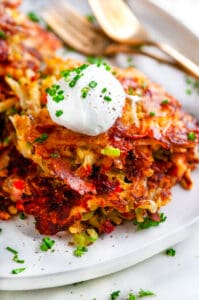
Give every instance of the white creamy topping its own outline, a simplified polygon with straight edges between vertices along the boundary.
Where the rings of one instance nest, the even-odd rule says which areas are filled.
[[[74,70],[65,78],[61,78],[56,84],[58,87],[58,91],[63,91],[63,100],[59,101],[56,101],[53,96],[48,93],[48,98],[47,107],[51,117],[54,122],[76,132],[92,136],[94,136],[107,131],[122,114],[122,110],[125,103],[125,93],[122,86],[118,80],[113,76],[111,72],[107,71],[103,65],[99,66],[95,65],[89,65],[79,73],[80,78],[76,80],[75,84],[72,88],[69,83],[77,76],[77,72]]]

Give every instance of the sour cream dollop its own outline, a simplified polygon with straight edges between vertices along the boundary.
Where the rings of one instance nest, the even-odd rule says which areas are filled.
[[[65,73],[65,75],[48,90],[47,105],[52,120],[58,124],[76,132],[91,136],[95,136],[104,132],[105,132],[115,123],[116,119],[122,115],[122,111],[125,101],[125,93],[123,88],[119,81],[114,77],[110,71],[106,70],[106,66],[102,65],[101,66],[93,65],[84,65],[81,67]]]

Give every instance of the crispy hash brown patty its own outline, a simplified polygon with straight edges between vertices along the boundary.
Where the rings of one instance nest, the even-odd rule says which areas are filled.
[[[160,221],[159,209],[171,200],[171,189],[176,183],[180,183],[185,189],[191,189],[192,183],[190,175],[199,160],[198,149],[199,126],[197,120],[182,110],[178,101],[166,93],[162,87],[149,81],[144,75],[134,68],[112,70],[126,92],[127,96],[122,115],[107,132],[94,137],[78,134],[58,125],[52,121],[46,108],[46,88],[50,87],[60,76],[60,71],[71,69],[81,64],[73,60],[65,60],[56,56],[56,52],[61,46],[60,41],[51,33],[32,22],[20,13],[7,0],[0,4],[0,31],[2,32],[0,40],[0,122],[1,126],[0,147],[0,219],[5,220],[21,211],[34,216],[36,221],[36,228],[43,234],[55,234],[60,231],[69,230],[72,234],[112,232],[115,225],[121,224],[125,220],[134,220],[141,223],[147,218],[156,221]],[[118,149],[118,155],[104,152],[109,147]],[[139,101],[135,103],[129,99],[131,95],[140,97]]]

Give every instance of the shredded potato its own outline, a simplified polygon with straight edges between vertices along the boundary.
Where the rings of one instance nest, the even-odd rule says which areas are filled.
[[[115,124],[105,133],[92,137],[76,133],[54,123],[50,118],[46,105],[47,100],[46,91],[60,76],[60,71],[80,66],[80,62],[62,59],[56,55],[56,51],[61,47],[60,41],[52,34],[29,20],[16,10],[16,1],[1,1],[0,30],[5,32],[6,39],[0,39],[0,120],[1,124],[0,151],[0,219],[6,220],[21,211],[34,216],[36,221],[36,228],[43,234],[55,234],[60,231],[67,230],[74,236],[77,243],[91,243],[103,232],[110,233],[116,225],[122,224],[126,220],[135,220],[142,223],[147,217],[160,222],[159,209],[171,200],[171,188],[179,182],[186,189],[192,188],[191,172],[199,161],[198,146],[199,130],[198,121],[182,110],[178,101],[166,93],[162,87],[149,81],[143,74],[134,68],[122,69],[114,68],[115,75],[128,95],[139,96],[140,100],[134,103],[127,97],[122,116],[116,120]],[[109,155],[103,150],[108,148],[117,150],[117,155]],[[189,139],[190,132],[194,138]],[[169,100],[163,104],[163,99]]]

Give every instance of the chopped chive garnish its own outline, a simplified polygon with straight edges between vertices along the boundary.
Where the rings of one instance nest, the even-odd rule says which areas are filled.
[[[188,84],[192,84],[192,80],[193,82],[192,78],[188,77],[184,78],[186,79],[186,83]]]
[[[69,82],[69,86],[72,88],[76,85],[77,81],[84,75],[82,74],[78,74]]]
[[[110,299],[113,300],[117,299],[120,295],[120,291],[118,290],[113,292],[112,292],[110,296]]]
[[[2,232],[2,228],[0,228],[0,232]]]
[[[109,146],[107,146],[101,150],[101,154],[112,157],[119,157],[120,155],[120,149]]]
[[[147,229],[151,227],[157,226],[161,223],[166,221],[167,217],[163,214],[165,213],[160,213],[160,219],[159,221],[155,221],[149,218],[150,217],[145,217],[143,221],[142,222],[138,222],[137,220],[134,221],[134,225],[137,225],[139,230],[142,230]]]
[[[89,87],[85,87],[83,88],[82,88],[81,92],[81,96],[82,98],[86,98],[88,94],[89,91]]]
[[[9,144],[11,140],[9,137],[6,137],[3,141],[4,144]]]
[[[164,100],[160,103],[163,105],[165,105],[169,103],[169,100],[167,99],[162,99]]]
[[[13,262],[14,261],[17,263],[23,264],[24,262],[24,260],[19,259],[18,254],[15,254],[13,258]]]
[[[6,39],[7,37],[6,33],[4,31],[0,30],[0,39]]]
[[[58,91],[57,92],[58,95],[63,95],[64,93],[64,91],[62,90],[60,90]]]
[[[12,75],[8,73],[8,74],[5,75],[9,78],[12,78]]]
[[[64,92],[58,84],[53,84],[51,88],[47,88],[46,91],[46,93],[50,95],[55,102],[58,103],[63,100],[64,100]]]
[[[139,296],[140,298],[148,296],[154,296],[155,295],[152,291],[140,289],[139,294]]]
[[[62,70],[60,73],[61,78],[62,77],[66,77],[64,78],[68,77],[67,78],[70,76],[71,72],[71,70]]]
[[[91,64],[95,64],[98,66],[96,67],[104,66],[107,71],[110,71],[111,69],[111,67],[100,57],[89,56],[88,58],[87,56],[87,61]]]
[[[29,12],[27,15],[29,19],[33,22],[40,22],[40,18],[37,16],[35,12]]]
[[[25,268],[16,268],[18,269],[14,269],[10,272],[13,274],[18,274],[24,271],[25,270],[27,269]]]
[[[80,257],[86,253],[84,252],[88,252],[88,249],[84,246],[77,246],[77,247],[74,251],[74,255],[78,257]]]
[[[25,216],[24,212],[22,212],[19,214],[19,218],[22,220],[26,219],[26,214]]]
[[[100,91],[103,93],[105,93],[107,90],[107,88],[104,88]]]
[[[195,141],[196,137],[195,133],[193,132],[189,132],[187,136],[188,140],[193,141]]]
[[[198,93],[196,94],[199,94],[199,80],[196,79],[191,77],[185,77],[186,82],[188,86],[187,85],[186,94],[191,95],[194,91]]]
[[[88,66],[88,64],[85,64],[81,65],[81,66],[76,69],[78,69],[82,71],[86,69]]]
[[[89,62],[91,64],[98,64],[98,63],[102,64],[103,63],[103,59],[100,57],[92,56],[88,56],[87,58],[87,62]]]
[[[103,65],[104,65],[106,70],[109,71],[111,70],[111,68],[108,64],[104,63]]]
[[[95,16],[93,15],[86,15],[87,20],[91,23],[94,23],[95,21]]]
[[[128,94],[131,95],[135,94],[134,93],[134,89],[130,86],[128,90]]]
[[[59,117],[63,114],[63,110],[57,110],[55,114],[57,118],[58,117]]]
[[[112,98],[106,95],[105,95],[103,99],[106,101],[110,102],[111,100],[112,102]]]
[[[42,134],[42,135],[34,140],[33,143],[42,143],[46,140],[48,139],[48,135],[45,133]]]
[[[53,247],[55,243],[56,242],[48,237],[46,237],[42,239],[42,244],[40,245],[40,249],[43,251],[47,251]]]
[[[192,91],[189,87],[187,90],[186,88],[186,93],[187,95],[191,95],[192,93]]]
[[[175,256],[176,252],[176,250],[172,248],[170,248],[166,250],[166,255],[171,256]]]
[[[7,245],[6,250],[16,255],[17,253],[18,255],[18,251],[8,246]]]
[[[129,293],[127,300],[136,300],[137,299],[135,295],[131,293]]]
[[[92,81],[89,83],[89,87],[94,88],[97,86],[97,82],[96,81]]]
[[[152,111],[148,114],[152,117],[155,116],[155,112],[152,112]]]
[[[59,158],[60,157],[58,153],[54,152],[50,154],[50,157],[53,158]]]

